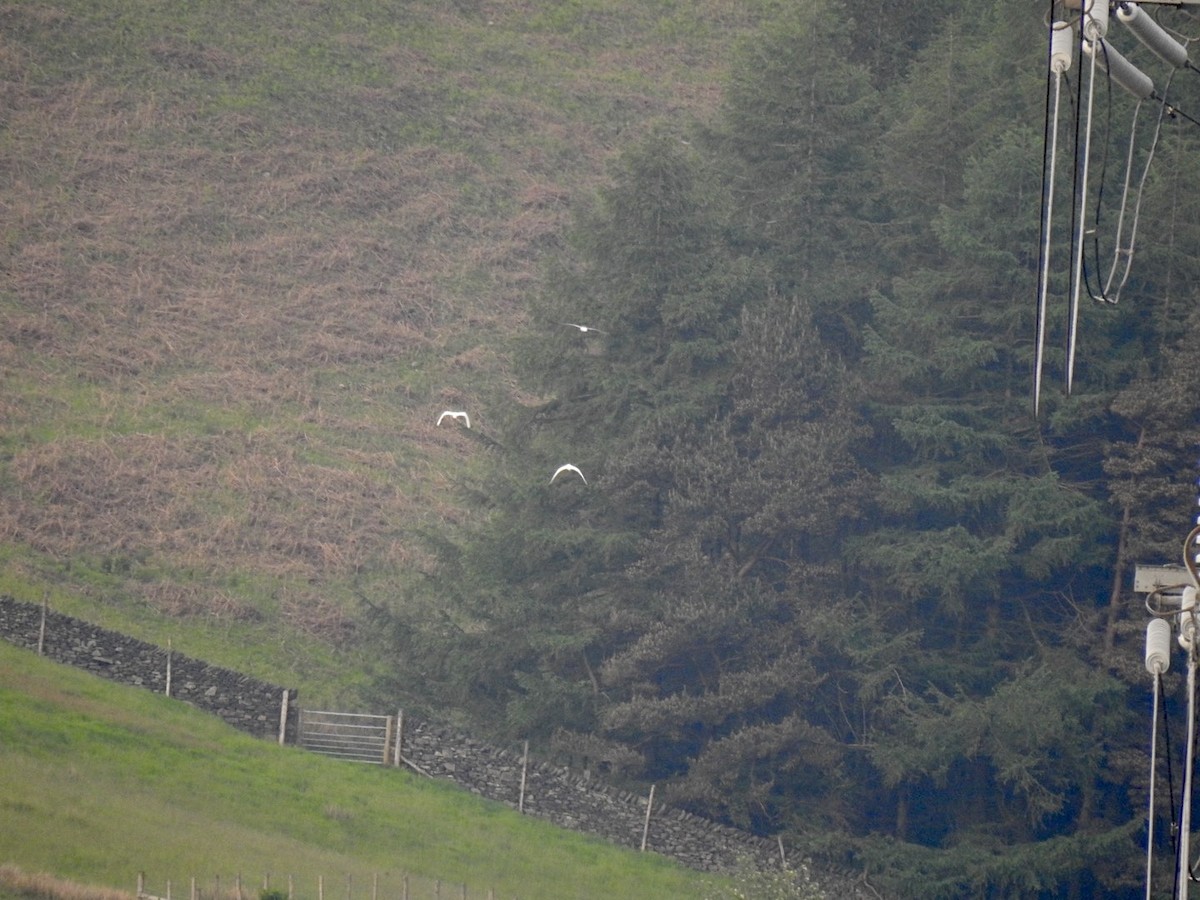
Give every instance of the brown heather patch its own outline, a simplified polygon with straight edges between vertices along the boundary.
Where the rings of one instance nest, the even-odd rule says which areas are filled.
[[[142,598],[150,607],[163,614],[179,618],[193,617],[231,621],[253,622],[262,620],[262,614],[227,592],[197,585],[158,581],[151,583],[130,582],[130,591]]]
[[[102,441],[63,439],[18,451],[11,470],[22,488],[0,511],[0,533],[61,559],[79,555],[119,560],[130,571],[149,559],[174,559],[180,564],[264,573],[319,582],[393,564],[396,545],[405,543],[404,524],[426,520],[430,511],[417,509],[423,491],[407,489],[388,454],[350,451],[339,467],[304,461],[302,436],[289,443],[286,436],[229,434],[180,439],[136,434]],[[157,588],[151,602],[186,613],[197,596],[186,589],[174,594]]]
[[[285,589],[280,594],[280,612],[282,620],[288,625],[300,632],[338,646],[345,646],[351,644],[356,633],[355,623],[340,605],[313,591],[300,591]]]
[[[221,577],[233,571],[310,588],[275,594],[281,617],[305,633],[349,636],[349,617],[329,600],[357,576],[436,571],[415,532],[424,527],[452,529],[472,516],[456,490],[463,465],[489,433],[488,396],[531,402],[510,377],[503,340],[526,325],[526,297],[538,290],[542,261],[559,250],[574,199],[605,179],[605,163],[652,125],[716,109],[724,49],[750,13],[732,0],[701,0],[687,13],[711,24],[673,36],[652,8],[603,11],[554,34],[545,4],[500,0],[467,10],[462,4],[418,3],[409,13],[422,21],[412,43],[382,48],[370,32],[330,36],[336,54],[363,55],[391,84],[321,83],[311,106],[286,95],[277,107],[252,86],[274,63],[237,50],[204,20],[125,36],[139,65],[113,74],[89,25],[52,3],[0,3],[0,107],[5,145],[0,161],[0,420],[0,540],[60,560],[103,560],[128,576],[129,593],[169,614],[245,621],[259,613]],[[433,424],[444,408],[470,409],[475,433]],[[78,56],[41,58],[85,37],[88,50]],[[262,28],[247,7],[246,28]]]

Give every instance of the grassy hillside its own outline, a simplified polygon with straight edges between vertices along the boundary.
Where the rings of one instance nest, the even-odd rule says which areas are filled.
[[[122,687],[52,663],[0,641],[0,821],[0,860],[30,872],[47,872],[92,884],[132,890],[138,871],[146,872],[149,890],[162,894],[168,879],[181,897],[193,875],[206,891],[219,882],[229,888],[240,873],[252,897],[268,873],[277,888],[292,874],[298,898],[315,897],[320,876],[328,891],[344,898],[347,882],[364,897],[378,876],[381,896],[399,896],[402,874],[409,873],[414,897],[432,896],[433,879],[442,878],[446,897],[466,883],[469,896],[482,897],[491,887],[499,898],[698,897],[706,880],[661,859],[625,851],[561,830],[442,784],[418,779],[403,771],[343,763],[246,737],[183,704],[138,689]]]
[[[480,446],[460,429],[433,424],[443,408],[467,408],[477,431],[488,431],[489,408],[515,391],[505,373],[508,338],[520,330],[554,328],[526,319],[523,300],[538,289],[539,265],[559,244],[573,203],[603,179],[606,161],[650,127],[680,133],[715,109],[729,49],[773,4],[768,0],[574,0],[544,4],[522,0],[242,0],[222,4],[24,0],[0,5],[0,590],[163,643],[168,636],[187,653],[299,687],[309,699],[348,702],[367,665],[355,649],[362,601],[394,597],[432,566],[420,535],[453,527],[467,516],[452,488]]]

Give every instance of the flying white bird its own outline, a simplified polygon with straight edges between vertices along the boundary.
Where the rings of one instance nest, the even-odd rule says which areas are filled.
[[[551,479],[551,483],[562,473],[565,471],[572,471],[579,475],[579,476],[586,485],[587,483],[586,479],[581,471],[574,465],[569,463],[561,466],[557,469]]]
[[[471,427],[468,414],[464,411],[458,411],[446,410],[441,413],[437,421],[437,425],[440,426],[444,418],[449,417],[460,420],[465,424],[467,428]]]
[[[564,326],[576,328],[582,333],[594,332],[602,335],[604,332],[598,329],[588,326],[571,323],[562,323]]]

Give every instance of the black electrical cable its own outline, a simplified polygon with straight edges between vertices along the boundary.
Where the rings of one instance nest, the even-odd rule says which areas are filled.
[[[1172,852],[1175,857],[1175,861],[1172,898],[1178,900],[1178,881],[1179,851],[1178,840],[1179,824],[1176,815],[1176,800],[1174,787],[1169,719],[1166,708],[1166,697],[1162,687],[1162,673],[1156,673],[1159,683],[1159,691],[1166,748],[1167,775],[1171,817],[1171,826],[1170,831]]]
[[[1097,42],[1104,57],[1105,84],[1106,90],[1105,119],[1101,161],[1097,178],[1098,184],[1094,215],[1094,221],[1091,244],[1094,268],[1094,272],[1089,274],[1085,256],[1082,268],[1083,283],[1091,300],[1101,302],[1105,300],[1102,287],[1099,282],[1101,267],[1099,255],[1099,234],[1101,229],[1103,204],[1109,159],[1109,147],[1112,137],[1113,97],[1111,68],[1109,64],[1107,42],[1102,39]],[[1094,291],[1091,281],[1092,274],[1097,278],[1097,285]]]
[[[1165,104],[1167,115],[1174,119],[1177,116],[1182,118],[1194,125],[1200,126],[1200,120],[1183,112],[1183,111],[1170,104]]]

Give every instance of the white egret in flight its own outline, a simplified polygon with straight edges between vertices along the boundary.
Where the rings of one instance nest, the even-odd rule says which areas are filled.
[[[551,483],[562,473],[566,471],[576,472],[585,484],[587,484],[586,479],[580,469],[572,464],[568,463],[559,467],[555,472],[551,479]]]

